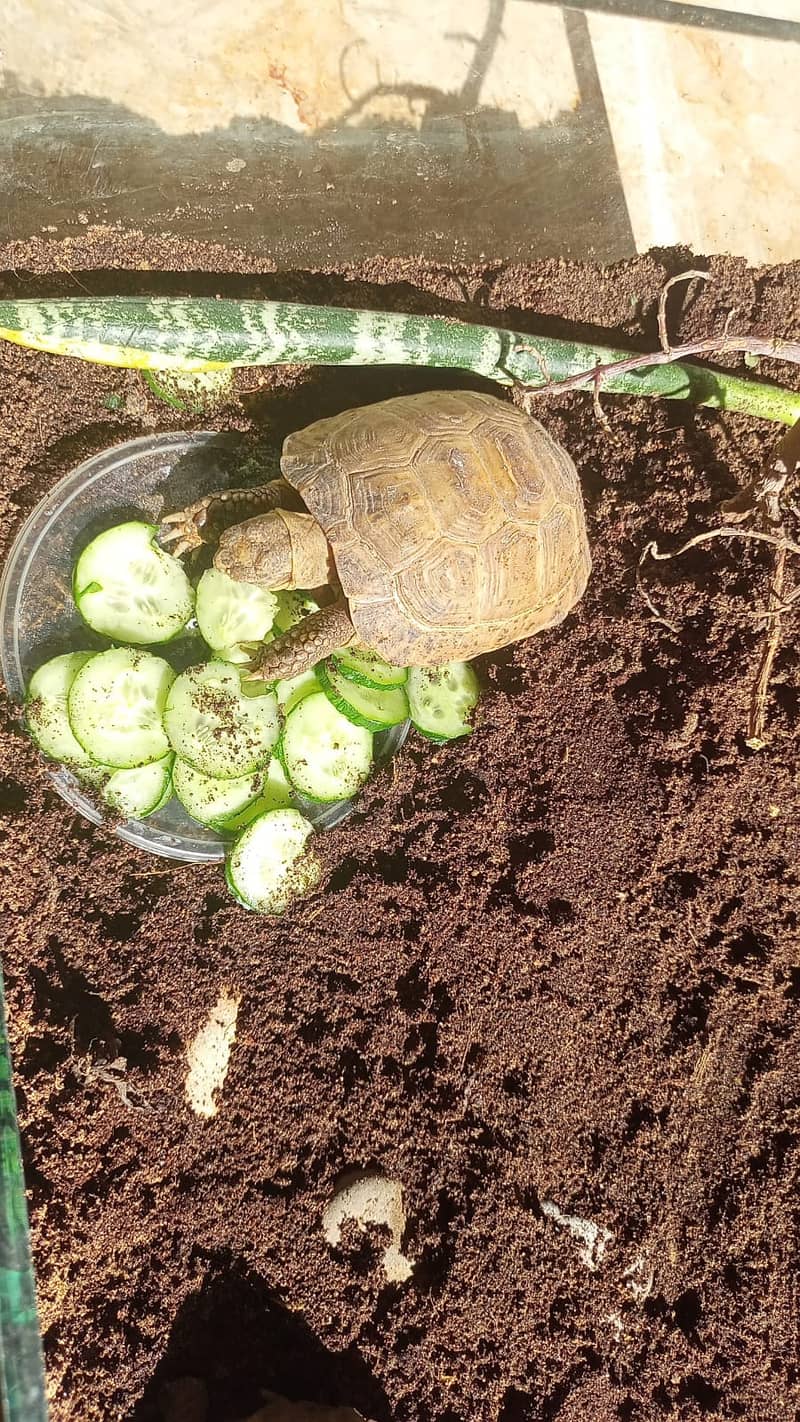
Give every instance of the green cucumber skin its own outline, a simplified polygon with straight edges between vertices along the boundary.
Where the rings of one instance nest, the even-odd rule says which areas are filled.
[[[232,877],[228,860],[226,857],[225,866],[225,877],[228,890],[234,900],[242,907],[251,912],[258,912],[251,903],[242,897],[235,884]]]
[[[445,745],[464,738],[473,733],[471,728],[452,737],[437,735],[424,730],[412,720],[414,727],[418,734],[430,742],[439,745]]]
[[[378,692],[400,689],[404,687],[408,679],[408,669],[401,669],[405,673],[402,679],[391,683],[381,683],[367,677],[364,673],[360,672],[343,662],[338,660],[335,654],[332,659],[338,672],[347,680],[366,689],[380,691]]]
[[[380,721],[365,715],[354,708],[336,691],[329,678],[324,664],[319,664],[315,669],[316,676],[323,690],[331,703],[338,711],[354,724],[373,733],[378,733],[388,730],[394,725],[401,724],[397,721]],[[371,688],[379,691],[400,690],[401,688]]]
[[[172,799],[173,793],[172,778],[170,773],[170,775],[164,791],[158,802],[153,808],[145,817],[146,818],[164,808],[168,802]]]
[[[519,382],[534,390],[626,358],[631,352],[608,346],[516,332],[504,328],[469,324],[442,316],[420,316],[267,301],[194,298],[111,298],[0,300],[0,337],[27,347],[116,366],[146,370],[198,371],[289,363],[331,365],[402,365],[466,370],[506,385]],[[674,398],[791,424],[800,420],[800,394],[777,385],[752,380],[688,362],[677,362],[614,374],[604,378],[602,387],[606,392]],[[582,388],[590,389],[593,381],[589,374]]]

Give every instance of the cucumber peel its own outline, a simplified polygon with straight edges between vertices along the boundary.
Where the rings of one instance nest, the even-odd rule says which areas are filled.
[[[320,685],[334,707],[356,725],[377,733],[408,720],[409,702],[403,687],[388,687],[380,688],[368,687],[347,679],[332,660],[316,667],[316,675]]]

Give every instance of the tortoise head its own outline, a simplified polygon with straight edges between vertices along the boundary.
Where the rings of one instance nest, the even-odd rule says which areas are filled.
[[[222,533],[214,559],[215,567],[235,580],[257,584],[273,591],[295,588],[307,589],[320,587],[330,582],[335,575],[332,553],[326,536],[318,522],[308,513],[275,509],[270,512],[244,521]]]
[[[276,509],[230,528],[221,535],[214,559],[215,567],[235,580],[258,584],[274,591],[296,588],[318,589],[335,581],[335,567],[331,547],[319,523],[308,513]],[[345,598],[341,598],[305,619],[266,646],[258,664],[252,671],[252,678],[269,682],[300,675],[339,647],[349,644],[355,634]]]

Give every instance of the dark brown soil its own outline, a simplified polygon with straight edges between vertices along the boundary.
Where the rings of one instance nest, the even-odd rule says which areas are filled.
[[[542,405],[544,422],[572,450],[584,482],[595,565],[587,597],[561,628],[485,661],[482,725],[468,742],[438,749],[414,740],[365,795],[362,814],[324,841],[332,869],[325,893],[274,924],[233,906],[218,872],[153,861],[74,818],[51,790],[10,709],[3,714],[4,952],[54,1422],[153,1419],[160,1384],[189,1373],[208,1381],[214,1422],[243,1415],[264,1388],[353,1405],[380,1422],[655,1422],[662,1418],[790,1419],[800,1404],[797,1370],[798,1000],[798,733],[800,697],[797,619],[787,622],[770,696],[768,749],[748,751],[742,734],[762,637],[753,615],[768,590],[771,553],[746,543],[713,544],[652,571],[651,592],[681,630],[655,624],[636,590],[636,560],[654,534],[670,543],[714,524],[719,503],[750,477],[776,432],[749,420],[671,405],[605,400],[613,439],[599,427],[585,395]],[[7,250],[2,293],[144,290],[272,294],[448,311],[479,319],[485,307],[532,331],[588,322],[653,348],[657,294],[667,275],[698,262],[673,252],[605,272],[562,264],[451,272],[408,262],[371,263],[355,272],[255,275],[251,259],[206,251],[100,234],[80,245]],[[191,423],[144,392],[137,377],[0,347],[5,544],[43,492],[84,456],[143,431]],[[274,447],[285,432],[321,414],[405,390],[472,382],[416,372],[284,370],[241,379],[242,398],[214,418]],[[791,333],[800,315],[800,269],[759,272],[713,260],[716,282],[673,293],[671,327],[685,337],[717,331],[733,305],[738,323]],[[319,1218],[341,1171],[375,1164],[405,1186],[412,1281],[388,1286],[380,1270],[380,1239],[348,1234],[337,1252],[325,1245]],[[184,1100],[185,1049],[224,987],[241,997],[239,1029],[217,1117],[200,1121]],[[126,1058],[133,1111],[109,1081],[82,1079],[71,1054]],[[546,1202],[611,1232],[593,1270]]]

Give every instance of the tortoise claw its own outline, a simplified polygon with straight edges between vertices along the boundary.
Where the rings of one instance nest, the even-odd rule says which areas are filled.
[[[186,553],[194,550],[203,544],[202,529],[206,521],[209,499],[205,498],[195,502],[183,510],[162,516],[157,539],[159,545],[176,557],[181,557]]]
[[[179,558],[201,546],[202,540],[192,535],[187,534],[171,547],[166,547],[165,551],[169,552],[172,557]],[[163,547],[164,540],[160,540]]]

